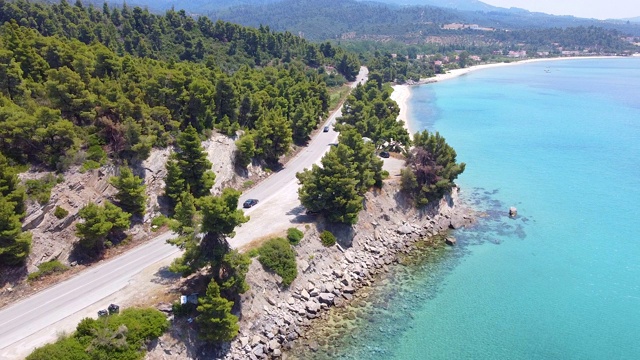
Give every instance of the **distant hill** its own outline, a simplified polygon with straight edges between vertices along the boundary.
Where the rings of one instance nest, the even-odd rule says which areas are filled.
[[[517,8],[506,9],[489,5],[477,0],[315,0],[138,0],[127,0],[127,5],[147,7],[149,10],[161,13],[173,7],[176,11],[183,9],[189,14],[207,15],[214,20],[220,19],[248,26],[266,25],[275,30],[303,33],[307,39],[322,40],[335,38],[343,33],[355,31],[375,35],[396,35],[418,31],[424,31],[427,23],[440,24],[459,22],[470,24],[477,24],[483,27],[514,30],[596,26],[619,31],[625,34],[640,36],[640,18],[625,20],[601,20],[577,18],[572,16],[558,16],[533,12]],[[124,0],[105,0],[111,4],[122,5]],[[436,26],[430,26],[429,33],[436,31]],[[89,0],[101,5],[103,0]]]
[[[622,19],[622,20],[636,23],[640,23],[640,16],[638,17],[630,18]]]
[[[464,11],[494,11],[507,10],[503,8],[493,6],[477,0],[376,0],[379,2],[403,6],[409,5],[414,6],[433,6]],[[364,1],[366,0],[359,0]]]

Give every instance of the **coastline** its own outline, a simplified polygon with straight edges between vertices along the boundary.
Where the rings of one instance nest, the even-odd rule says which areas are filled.
[[[398,104],[400,111],[397,120],[403,120],[406,129],[411,136],[413,135],[413,131],[410,120],[408,114],[408,107],[409,101],[411,97],[411,92],[410,85],[393,85],[392,87],[393,91],[390,97],[393,100]]]
[[[363,210],[355,227],[343,227],[320,223],[306,231],[303,240],[295,249],[298,260],[298,276],[289,288],[281,288],[278,276],[264,270],[256,260],[251,264],[247,279],[251,289],[242,296],[240,334],[215,357],[230,360],[243,358],[289,358],[288,351],[295,347],[315,350],[324,343],[307,334],[310,329],[322,327],[329,317],[331,308],[345,308],[369,295],[363,293],[400,262],[400,257],[414,252],[419,241],[426,238],[439,242],[454,241],[448,237],[448,230],[473,225],[476,215],[475,211],[460,202],[457,188],[438,202],[420,211],[408,205],[399,193],[399,179],[389,179],[378,193],[367,193],[366,198],[370,210]],[[323,229],[330,229],[338,239],[337,246],[323,247],[319,240],[319,235]]]
[[[622,56],[587,56],[583,57],[569,57],[547,58],[528,59],[519,61],[483,64],[472,66],[465,68],[449,70],[446,74],[436,74],[436,76],[431,78],[422,78],[419,82],[412,84],[400,84],[392,86],[393,91],[390,97],[392,100],[396,101],[400,109],[399,117],[396,119],[405,121],[405,127],[411,136],[415,130],[412,120],[409,116],[409,101],[411,98],[411,87],[454,79],[472,72],[487,69],[533,63],[542,62],[563,61],[585,59],[622,59],[628,57]]]

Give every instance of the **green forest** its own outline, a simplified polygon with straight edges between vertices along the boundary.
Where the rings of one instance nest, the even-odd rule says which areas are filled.
[[[360,63],[356,56],[330,44],[313,44],[289,33],[276,33],[265,27],[254,29],[219,21],[215,23],[203,17],[194,20],[183,11],[167,11],[164,16],[154,15],[140,8],[110,8],[106,5],[100,9],[77,2],[72,6],[65,1],[51,5],[21,1],[9,2],[2,0],[0,5],[0,162],[3,178],[0,188],[0,258],[3,264],[20,264],[28,254],[30,236],[19,229],[25,213],[25,190],[17,179],[18,170],[30,166],[44,170],[64,171],[73,166],[81,166],[81,171],[98,168],[108,161],[133,164],[145,160],[153,147],[161,148],[174,145],[182,131],[193,128],[193,136],[202,139],[212,129],[234,136],[239,129],[245,133],[240,142],[245,162],[257,158],[274,165],[292,143],[304,144],[329,108],[329,88],[353,79],[360,69]],[[122,193],[117,201],[124,210],[139,214],[144,212],[139,195]],[[139,181],[130,176],[126,179],[113,179],[117,187],[139,193],[135,186]],[[103,242],[110,231],[99,231],[87,238]],[[87,210],[82,213],[88,216],[96,212]]]

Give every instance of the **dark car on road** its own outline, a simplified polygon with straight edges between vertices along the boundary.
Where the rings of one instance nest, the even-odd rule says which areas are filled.
[[[247,199],[243,204],[243,208],[250,208],[258,203],[258,200],[256,199]]]
[[[330,128],[329,126],[325,126],[323,129],[323,132],[329,132]]]
[[[383,151],[379,153],[379,156],[383,158],[389,158],[390,156],[389,152],[387,151]]]

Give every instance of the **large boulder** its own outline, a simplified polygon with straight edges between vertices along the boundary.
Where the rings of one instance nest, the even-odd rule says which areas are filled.
[[[333,304],[335,297],[336,296],[332,293],[320,293],[319,296],[319,301],[322,303],[330,305]]]

